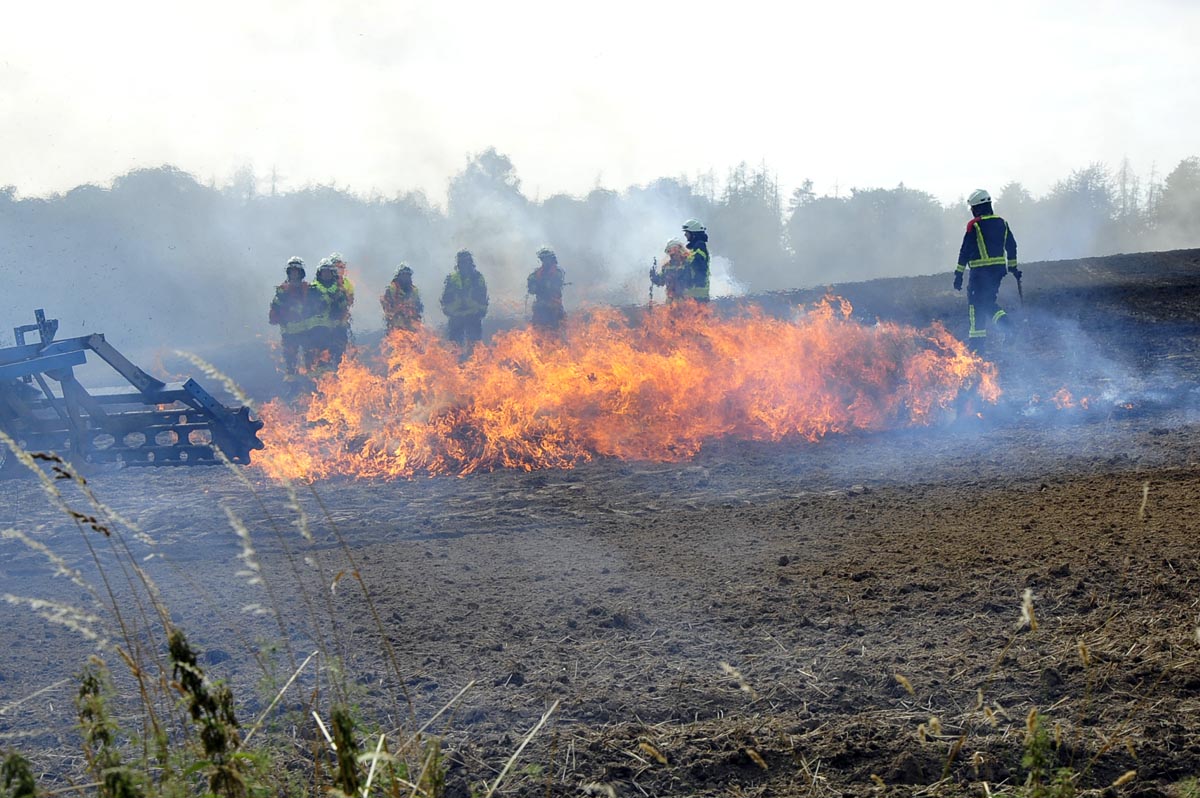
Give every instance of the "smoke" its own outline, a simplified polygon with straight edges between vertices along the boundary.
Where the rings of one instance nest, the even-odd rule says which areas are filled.
[[[359,342],[370,343],[384,324],[378,300],[399,263],[409,263],[425,305],[427,325],[444,325],[438,301],[458,248],[470,249],[489,285],[492,302],[485,330],[522,325],[527,318],[526,278],[538,265],[534,252],[545,244],[555,249],[568,281],[563,297],[569,314],[593,305],[642,305],[648,298],[648,271],[686,218],[697,217],[709,227],[713,255],[711,285],[714,298],[880,278],[948,272],[955,260],[967,212],[961,207],[945,208],[931,195],[908,188],[852,190],[842,196],[817,197],[808,184],[793,195],[782,212],[778,185],[767,171],[739,167],[721,191],[711,175],[694,180],[662,179],[619,192],[598,187],[583,196],[528,197],[509,158],[492,149],[471,156],[449,182],[445,208],[433,206],[422,194],[361,197],[330,184],[280,194],[247,165],[219,186],[169,166],[131,171],[105,187],[88,185],[48,199],[18,199],[14,189],[0,190],[0,263],[9,279],[0,309],[6,326],[29,322],[38,306],[62,322],[61,337],[99,331],[130,355],[187,348],[223,365],[221,353],[247,347],[262,351],[279,336],[267,322],[267,307],[289,256],[303,257],[311,280],[321,259],[336,251],[344,254],[357,292],[352,324]],[[1073,176],[1043,200],[1035,200],[1018,185],[1004,187],[996,210],[1011,221],[1023,262],[1044,256],[1068,257],[1119,243],[1106,210],[1103,170],[1091,169]]]

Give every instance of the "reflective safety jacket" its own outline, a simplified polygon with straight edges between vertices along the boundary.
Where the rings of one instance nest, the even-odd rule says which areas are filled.
[[[269,323],[280,327],[282,334],[300,334],[310,328],[311,319],[317,309],[311,299],[311,285],[306,281],[295,282],[285,282],[277,286],[269,310]]]
[[[392,280],[380,299],[387,330],[401,329],[414,331],[422,320],[423,306],[418,289],[412,285],[407,291],[396,282]]]
[[[650,277],[653,285],[664,286],[668,302],[674,302],[687,296],[691,271],[688,267],[688,255],[678,259],[669,259],[660,265],[660,270]]]
[[[685,295],[693,300],[704,301],[709,300],[710,282],[710,266],[709,255],[706,242],[698,242],[696,248],[692,249],[687,258],[686,265],[688,277]]]
[[[547,267],[541,267],[531,273],[527,279],[527,292],[535,297],[534,306],[535,310],[544,305],[548,309],[554,308],[561,309],[563,305],[562,291],[565,283],[565,272],[558,265]]]
[[[448,318],[483,318],[486,314],[489,302],[485,279],[477,269],[465,274],[457,268],[446,277],[440,302],[442,310]]]
[[[956,272],[962,272],[968,269],[992,266],[1006,266],[1011,271],[1017,270],[1017,243],[1007,223],[1003,218],[993,215],[974,217],[968,224],[961,247]]]
[[[337,280],[327,286],[318,280],[311,284],[312,292],[315,297],[318,310],[314,315],[311,321],[311,327],[337,327],[348,326],[349,320],[349,298],[343,287],[343,281]]]

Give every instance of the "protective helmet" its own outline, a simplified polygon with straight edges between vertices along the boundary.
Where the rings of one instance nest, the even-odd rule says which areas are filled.
[[[334,252],[329,256],[329,260],[332,265],[344,265],[345,261],[340,252]]]
[[[706,230],[705,226],[698,220],[694,218],[691,218],[684,222],[681,229],[686,232],[705,232]]]
[[[302,267],[305,265],[303,259],[298,256],[292,256],[287,262],[288,267],[294,265]]]
[[[456,254],[456,263],[464,263],[466,262],[473,263],[473,255],[468,249],[460,249]]]
[[[676,238],[671,238],[665,243],[664,252],[668,253],[677,248],[682,250],[685,246],[684,242]]]
[[[407,275],[411,276],[413,270],[405,263],[401,263],[398,267],[395,274],[393,279],[397,278],[403,275]]]
[[[542,246],[537,250],[536,255],[538,258],[543,260],[548,259],[556,259],[556,254],[553,249],[548,246]]]
[[[981,204],[990,203],[992,199],[987,191],[983,189],[977,189],[968,197],[968,203],[971,208]]]
[[[335,263],[329,258],[323,258],[319,264],[319,268],[328,267],[332,267]]]

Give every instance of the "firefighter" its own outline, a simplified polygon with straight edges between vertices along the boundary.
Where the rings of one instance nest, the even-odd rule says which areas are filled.
[[[565,317],[562,292],[565,284],[565,272],[558,265],[556,254],[549,246],[542,246],[536,253],[541,265],[527,277],[527,293],[533,295],[532,324],[534,328],[543,330],[556,331],[560,329]]]
[[[347,265],[341,253],[333,252],[328,258],[337,271],[338,277],[342,290],[346,296],[346,311],[344,324],[347,341],[351,338],[350,328],[351,318],[350,309],[355,301],[355,288],[353,282],[346,276]]]
[[[328,367],[337,368],[348,344],[349,318],[349,298],[331,258],[322,259],[315,281],[310,285],[318,307],[311,320],[311,334],[313,347],[319,351]]]
[[[423,304],[418,290],[412,282],[412,269],[405,263],[401,263],[380,299],[387,331],[398,330],[415,331],[421,324],[423,312]]]
[[[705,226],[697,218],[687,219],[682,226],[689,252],[686,263],[688,274],[688,280],[685,295],[689,298],[698,302],[708,302],[710,286],[710,258],[708,248],[708,238]]]
[[[464,249],[457,251],[455,269],[445,279],[440,305],[448,320],[448,338],[462,346],[465,354],[473,348],[474,343],[482,340],[482,321],[487,312],[489,301],[486,282],[483,276],[478,270],[470,251]]]
[[[295,256],[288,260],[286,267],[286,281],[277,286],[269,310],[269,323],[280,327],[286,380],[298,376],[298,363],[302,346],[304,351],[306,365],[310,365],[312,351],[307,337],[313,308],[310,295],[310,284],[305,280],[306,274],[302,258]]]
[[[688,264],[689,253],[686,248],[684,242],[676,238],[672,238],[666,242],[664,249],[667,257],[661,264],[661,270],[652,266],[650,273],[650,280],[653,285],[664,286],[668,303],[674,303],[686,297],[687,293],[689,275]]]
[[[969,348],[976,352],[984,351],[988,333],[989,319],[994,327],[1007,330],[1011,322],[997,303],[999,287],[1007,271],[1012,273],[1019,283],[1022,273],[1018,267],[1016,241],[1008,224],[1004,219],[993,214],[991,197],[987,191],[980,188],[971,194],[968,201],[973,218],[968,222],[959,255],[953,284],[956,291],[961,290],[964,272],[969,270],[968,293]]]

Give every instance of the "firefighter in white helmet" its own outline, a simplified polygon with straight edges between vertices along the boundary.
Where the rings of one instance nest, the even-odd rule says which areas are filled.
[[[406,263],[401,263],[380,299],[387,331],[397,330],[416,331],[421,323],[424,309],[420,294],[412,279],[413,271]]]
[[[482,340],[482,322],[488,310],[489,299],[486,281],[478,269],[471,252],[465,248],[456,252],[456,261],[454,269],[445,279],[440,305],[448,320],[447,337],[461,346],[464,355],[469,355],[476,343]]]
[[[673,303],[686,298],[689,282],[688,259],[690,254],[684,242],[676,237],[667,241],[664,247],[664,251],[667,257],[659,264],[660,268],[652,267],[649,274],[652,285],[664,286],[668,303]]]
[[[997,303],[999,287],[1006,273],[1012,273],[1020,286],[1022,273],[1018,267],[1016,240],[1007,222],[993,213],[991,196],[986,190],[976,189],[967,200],[973,217],[968,223],[961,246],[954,278],[954,290],[961,290],[964,273],[969,271],[968,292],[968,343],[971,350],[980,353],[985,350],[989,322],[996,328],[1007,328],[1011,323],[1006,313]]]
[[[685,235],[689,252],[687,260],[687,286],[684,293],[687,297],[699,302],[708,302],[710,286],[710,257],[708,247],[708,235],[705,227],[698,219],[692,218],[684,222],[682,229]]]
[[[560,329],[565,318],[565,311],[563,301],[563,288],[565,284],[565,272],[558,264],[556,253],[548,245],[537,249],[536,255],[540,266],[527,277],[527,293],[534,296],[531,321],[534,328],[542,330],[555,331]]]

